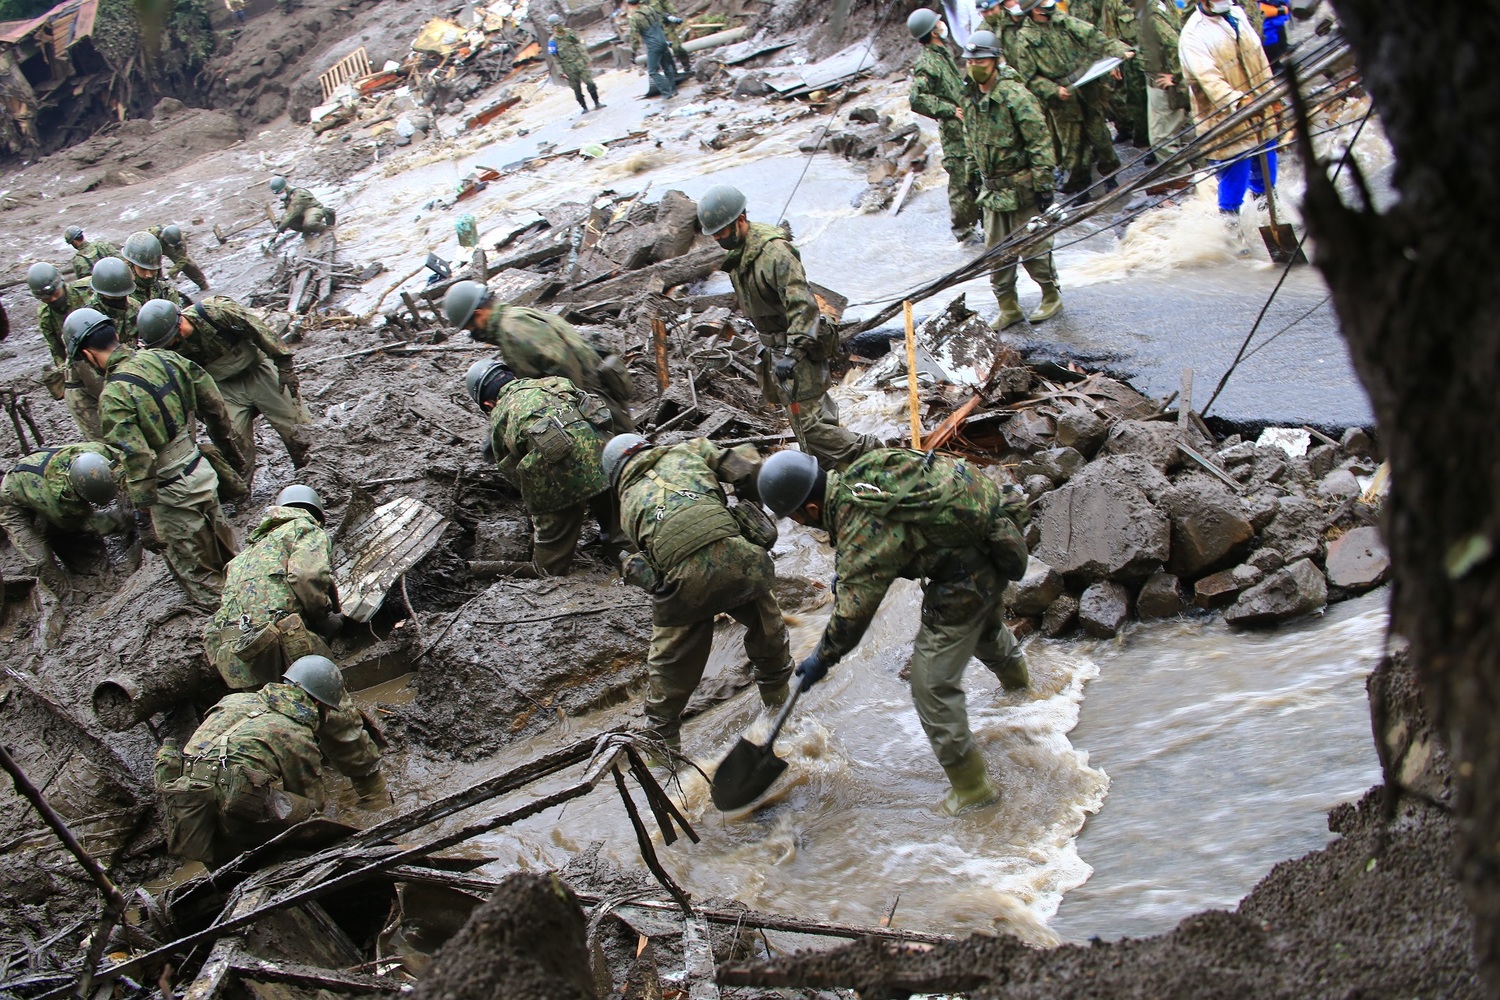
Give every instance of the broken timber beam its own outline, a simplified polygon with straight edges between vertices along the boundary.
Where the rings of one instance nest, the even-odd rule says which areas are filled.
[[[578,285],[571,299],[576,302],[598,302],[613,299],[629,298],[642,291],[655,290],[652,286],[659,282],[661,290],[703,278],[720,269],[728,253],[715,245],[690,250],[687,254],[588,284]]]
[[[265,983],[279,983],[325,989],[348,994],[368,994],[411,993],[416,988],[413,984],[371,975],[325,969],[296,963],[275,962],[239,952],[230,958],[229,967],[242,978]]]

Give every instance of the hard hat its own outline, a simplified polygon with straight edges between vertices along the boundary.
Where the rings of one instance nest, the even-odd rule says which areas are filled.
[[[719,232],[732,223],[746,210],[746,199],[743,193],[737,188],[727,185],[717,185],[708,190],[698,204],[698,217],[701,231],[709,235]]]
[[[344,692],[344,684],[341,672],[333,660],[321,655],[307,655],[299,658],[288,667],[285,676],[285,681],[300,688],[318,702],[331,707],[337,707],[341,702]]]
[[[1002,54],[996,37],[993,32],[986,30],[982,30],[972,33],[963,54],[965,59],[1001,58]]]
[[[107,327],[111,333],[116,332],[113,321],[105,314],[92,308],[85,307],[74,310],[65,318],[63,326],[63,337],[68,360],[76,360],[85,341],[95,332]]]
[[[820,471],[817,461],[812,455],[799,451],[780,451],[770,456],[763,464],[757,476],[757,492],[762,502],[778,516],[785,516],[803,506],[814,488]]]
[[[64,234],[66,241],[71,244],[83,239],[84,231],[76,225],[67,227]]]
[[[976,0],[976,9],[980,11],[987,11],[992,9],[1000,3],[1000,0]]]
[[[148,348],[166,348],[176,339],[180,331],[181,310],[175,303],[161,299],[151,299],[141,306],[136,318],[136,331],[141,346]]]
[[[633,433],[622,433],[614,436],[605,445],[601,454],[602,470],[611,486],[617,487],[622,470],[628,458],[638,452],[651,447],[651,443],[643,436]]]
[[[287,186],[286,178],[279,176],[273,176],[269,183],[270,188],[273,193],[279,194],[286,190]]]
[[[117,495],[117,484],[114,469],[106,457],[96,452],[86,451],[75,457],[69,466],[69,478],[72,488],[79,496],[92,505],[101,507],[109,505]]]
[[[554,26],[561,25],[564,19],[558,14],[554,13],[547,16],[547,22],[549,26]]]
[[[312,487],[300,484],[291,484],[281,490],[275,498],[275,504],[279,506],[296,507],[311,512],[320,525],[324,523],[325,517],[323,503],[320,496]]]
[[[487,397],[491,397],[503,386],[516,378],[514,372],[501,361],[489,360],[480,360],[473,363],[466,372],[464,379],[466,391],[475,402],[482,407]]]
[[[105,257],[96,262],[92,270],[91,279],[91,286],[94,292],[103,297],[122,298],[128,296],[135,291],[135,280],[126,262],[118,257]]]
[[[907,27],[913,38],[920,41],[930,35],[938,21],[938,13],[928,8],[919,8],[911,13],[907,20]]]
[[[47,262],[38,262],[31,265],[27,273],[27,283],[32,293],[36,298],[46,301],[50,300],[64,283],[63,276],[57,267]]]
[[[1045,14],[1051,15],[1055,9],[1055,0],[1022,0],[1021,6],[1024,13],[1028,13],[1033,10],[1040,9]]]
[[[444,299],[444,312],[450,326],[459,329],[465,328],[476,312],[490,295],[488,288],[478,281],[465,280],[456,283],[447,292]]]
[[[131,234],[125,241],[121,255],[128,263],[154,270],[160,269],[162,253],[161,242],[149,232],[140,231]]]
[[[182,244],[182,234],[179,226],[171,224],[163,228],[161,236],[161,240],[165,245],[178,246]]]

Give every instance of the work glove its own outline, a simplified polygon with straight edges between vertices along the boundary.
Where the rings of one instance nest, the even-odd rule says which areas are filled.
[[[393,795],[389,792],[383,772],[378,769],[369,775],[352,779],[354,789],[358,796],[357,806],[362,809],[371,810],[378,810],[394,802]]]
[[[1054,192],[1050,191],[1038,191],[1035,196],[1035,200],[1038,211],[1044,213],[1054,204]]]
[[[642,552],[620,552],[621,577],[626,583],[652,593],[656,584],[655,572]]]
[[[792,355],[788,354],[777,359],[774,363],[773,368],[775,376],[778,381],[785,382],[792,378],[797,361]]]
[[[226,438],[222,439],[215,438],[214,443],[223,456],[241,477],[249,477],[253,470],[252,465],[237,439]]]
[[[133,512],[134,525],[137,538],[144,549],[160,553],[165,547],[155,531],[154,524],[148,511],[137,509]]]
[[[669,15],[665,17],[665,21],[669,24],[675,25],[683,23],[683,18],[677,16]]]
[[[293,368],[293,360],[291,356],[275,358],[274,363],[277,370],[279,384],[281,388],[294,398],[300,398],[300,381]]]
[[[822,657],[818,651],[814,651],[799,664],[794,672],[800,679],[799,690],[806,691],[826,676],[831,664]]]
[[[330,640],[342,630],[346,620],[342,613],[332,612],[326,616],[316,629],[319,636],[326,640]]]

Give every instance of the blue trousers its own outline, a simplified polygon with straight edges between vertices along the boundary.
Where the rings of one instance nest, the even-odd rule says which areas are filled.
[[[1218,178],[1218,199],[1220,212],[1239,213],[1247,188],[1254,194],[1264,194],[1266,190],[1266,181],[1262,174],[1261,154],[1257,152],[1248,156],[1230,161],[1208,161],[1216,167]],[[1264,154],[1270,169],[1270,185],[1275,186],[1277,173],[1277,153],[1268,149]]]

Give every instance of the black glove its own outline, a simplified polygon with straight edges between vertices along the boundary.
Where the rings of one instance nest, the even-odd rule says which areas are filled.
[[[792,355],[784,355],[775,361],[773,368],[775,376],[778,381],[788,381],[793,375],[797,361]]]
[[[1054,204],[1054,194],[1052,191],[1036,192],[1035,200],[1038,211],[1044,213]]]
[[[333,612],[325,617],[321,623],[317,626],[316,631],[323,639],[330,640],[343,628],[346,619],[341,613]]]
[[[136,509],[133,513],[135,532],[143,548],[155,552],[162,552],[165,547],[155,531],[154,524],[148,511]]]
[[[801,679],[800,684],[800,690],[806,691],[826,676],[831,665],[823,659],[818,651],[814,651],[799,664],[793,673]]]

